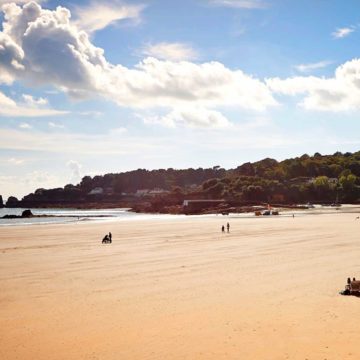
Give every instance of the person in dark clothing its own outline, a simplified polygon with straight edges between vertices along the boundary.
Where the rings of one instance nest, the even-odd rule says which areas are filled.
[[[111,244],[112,241],[112,235],[110,231],[108,236]]]
[[[225,226],[223,224],[221,228],[222,232],[223,234],[225,231]]]
[[[230,225],[228,221],[227,226],[227,233],[231,232],[230,231]]]
[[[102,241],[103,244],[109,243],[110,241],[109,236],[107,235],[105,235]]]

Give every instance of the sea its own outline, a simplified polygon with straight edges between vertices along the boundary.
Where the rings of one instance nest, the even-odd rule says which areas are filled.
[[[148,220],[179,220],[191,217],[222,217],[222,214],[192,215],[151,214],[131,212],[129,208],[97,209],[45,208],[36,208],[30,209],[34,215],[47,215],[50,217],[16,218],[18,219],[1,219],[5,215],[21,215],[25,208],[0,208],[0,226],[9,226],[30,225],[49,224],[76,223],[90,221],[125,221]],[[280,209],[280,216],[277,218],[286,217],[313,215],[320,215],[333,214],[337,212],[342,212],[353,213],[356,217],[360,215],[360,205],[343,205],[339,208],[317,205],[307,209]],[[242,218],[256,218],[253,211],[250,213],[231,213],[225,217],[229,219]],[[269,218],[273,218],[276,216],[270,216]]]
[[[103,209],[86,209],[56,208],[30,208],[30,209],[34,215],[46,215],[50,217],[17,218],[15,219],[1,219],[5,215],[21,215],[25,208],[0,208],[0,226],[32,225],[41,224],[73,223],[88,221],[123,221],[155,219],[181,218],[185,215],[152,214],[141,214],[132,212],[125,208]]]

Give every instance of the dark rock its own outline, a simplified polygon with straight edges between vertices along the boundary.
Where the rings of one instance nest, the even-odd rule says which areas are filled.
[[[3,208],[4,207],[3,200],[2,196],[0,194],[0,208]]]
[[[24,210],[22,213],[21,217],[32,217],[33,215],[30,209],[26,209],[28,210]]]
[[[19,201],[16,197],[10,196],[7,201],[6,203],[6,207],[11,208],[18,207],[19,203]]]

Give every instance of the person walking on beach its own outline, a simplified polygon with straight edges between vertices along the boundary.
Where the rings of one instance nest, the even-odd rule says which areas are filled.
[[[110,231],[108,236],[109,238],[111,244],[112,242],[112,235]]]
[[[221,228],[223,234],[224,232],[225,234],[225,226],[223,224]]]
[[[231,232],[230,231],[230,225],[228,221],[227,226],[227,233]]]

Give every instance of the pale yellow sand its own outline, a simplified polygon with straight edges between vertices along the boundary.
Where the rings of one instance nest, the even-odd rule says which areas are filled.
[[[220,234],[220,226],[227,221],[226,217],[208,219],[190,218],[183,220],[71,224],[0,228],[0,359],[42,360],[73,360],[202,359],[360,359],[360,298],[339,296],[337,291],[342,290],[348,276],[360,276],[360,221],[355,221],[354,213],[286,218],[231,219],[231,234]],[[100,238],[111,229],[114,239],[113,245],[100,245]]]

